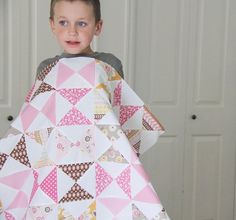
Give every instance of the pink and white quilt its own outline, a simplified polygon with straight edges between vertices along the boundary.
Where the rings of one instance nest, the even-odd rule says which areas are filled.
[[[99,60],[86,57],[60,59],[48,66],[38,75],[34,85],[30,91],[18,116],[12,124],[12,130],[8,136],[0,140],[0,219],[13,220],[113,220],[170,220],[167,215],[138,157],[139,154],[144,152],[154,145],[160,135],[165,131],[157,120],[150,112],[143,102],[111,66]]]

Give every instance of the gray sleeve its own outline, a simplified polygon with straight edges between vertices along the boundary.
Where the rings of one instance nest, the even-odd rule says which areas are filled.
[[[119,73],[122,78],[124,78],[123,69],[122,63],[117,57],[110,53],[99,53],[98,57],[95,58],[97,58],[104,62],[108,63],[109,64]]]

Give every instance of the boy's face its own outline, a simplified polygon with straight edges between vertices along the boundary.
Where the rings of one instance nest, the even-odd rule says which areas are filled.
[[[64,50],[64,52],[71,54],[78,54],[85,53],[87,54],[92,52],[90,45],[94,35],[99,35],[101,31],[102,25],[102,20],[96,23],[93,8],[93,6],[82,1],[75,1],[71,2],[65,1],[60,1],[55,4],[54,11],[54,17],[50,21],[51,28],[58,41],[60,45]]]

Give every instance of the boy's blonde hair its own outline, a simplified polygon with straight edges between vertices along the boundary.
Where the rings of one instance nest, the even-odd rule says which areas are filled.
[[[100,1],[98,0],[51,0],[50,9],[50,19],[52,20],[54,16],[54,8],[56,3],[62,1],[74,2],[75,1],[82,1],[93,6],[94,13],[95,19],[96,23],[97,22],[101,20],[101,16]]]

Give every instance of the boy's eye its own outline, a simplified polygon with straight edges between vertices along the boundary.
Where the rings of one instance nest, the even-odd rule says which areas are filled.
[[[86,27],[87,25],[87,23],[83,21],[78,21],[76,24],[76,26],[81,27]]]
[[[60,20],[59,23],[60,25],[64,27],[68,26],[68,21],[64,20]]]

